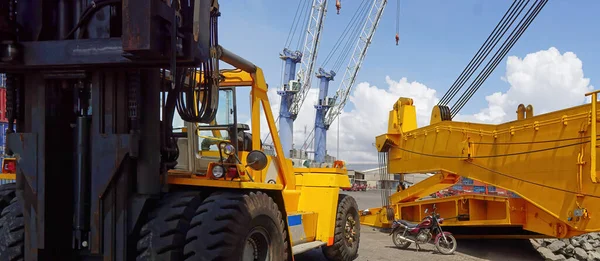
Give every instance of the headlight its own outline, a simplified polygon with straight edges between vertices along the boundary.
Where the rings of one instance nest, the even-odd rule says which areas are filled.
[[[233,155],[235,153],[235,149],[233,145],[231,144],[228,144],[224,145],[223,149],[223,153],[229,156]]]
[[[221,152],[228,156],[235,154],[235,149],[233,145],[231,143],[227,142],[221,142],[219,145]]]
[[[212,175],[216,178],[222,178],[224,175],[224,169],[223,167],[219,165],[215,165],[212,169]]]

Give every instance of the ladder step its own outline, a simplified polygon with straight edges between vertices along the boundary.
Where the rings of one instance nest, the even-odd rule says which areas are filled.
[[[292,251],[293,255],[295,255],[300,254],[319,247],[326,245],[326,243],[321,241],[311,241],[313,242],[309,242],[296,245],[292,247]]]

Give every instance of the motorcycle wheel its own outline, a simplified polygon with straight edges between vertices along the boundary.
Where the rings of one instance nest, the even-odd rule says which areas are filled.
[[[435,244],[436,249],[441,253],[445,255],[449,255],[454,253],[457,247],[456,239],[455,239],[453,235],[449,234],[445,235],[445,237],[448,242],[446,243],[443,238],[444,237],[440,237],[440,238]],[[449,244],[450,248],[446,248]]]
[[[393,242],[396,246],[397,247],[403,249],[407,249],[411,244],[411,242],[406,241],[399,238],[398,237],[399,235],[400,237],[403,231],[399,230],[397,230],[393,232],[392,237]]]

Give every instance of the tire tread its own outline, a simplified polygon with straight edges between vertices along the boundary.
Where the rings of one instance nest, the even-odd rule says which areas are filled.
[[[193,215],[195,208],[200,204],[201,200],[200,195],[194,191],[185,191],[183,192],[174,192],[166,194],[149,214],[147,222],[142,226],[137,244],[137,261],[154,260],[162,260],[166,261],[177,260],[181,260],[183,252],[183,247],[185,243],[185,236],[189,227],[190,220]]]

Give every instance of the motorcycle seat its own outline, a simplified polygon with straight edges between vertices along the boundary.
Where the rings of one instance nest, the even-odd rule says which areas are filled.
[[[403,220],[398,220],[400,221],[396,221],[404,225],[409,228],[414,228],[418,226],[418,223],[414,223]]]

